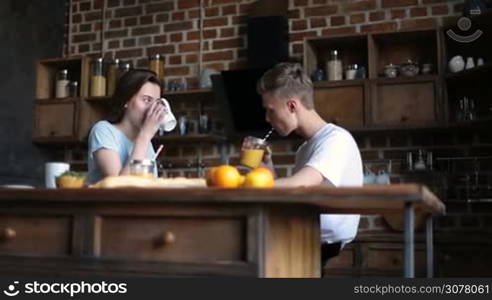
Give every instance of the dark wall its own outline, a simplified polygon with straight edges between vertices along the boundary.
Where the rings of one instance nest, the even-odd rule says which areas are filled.
[[[32,143],[33,104],[35,95],[35,61],[40,58],[57,57],[62,56],[65,10],[65,0],[1,0],[0,5],[0,184],[15,183],[33,184],[37,185],[42,183],[43,171],[43,164],[48,158],[41,149]]]

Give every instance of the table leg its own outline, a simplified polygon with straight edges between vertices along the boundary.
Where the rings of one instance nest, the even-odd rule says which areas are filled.
[[[410,202],[405,203],[404,220],[404,278],[415,278],[414,269],[414,205]]]
[[[433,278],[434,270],[434,258],[433,253],[434,255],[433,242],[433,218],[432,214],[429,214],[426,220],[426,244],[427,274],[427,278]]]

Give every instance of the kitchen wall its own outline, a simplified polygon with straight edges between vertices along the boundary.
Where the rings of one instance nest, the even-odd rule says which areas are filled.
[[[62,56],[65,16],[65,0],[46,1],[42,0],[8,0],[0,2],[0,59],[2,68],[0,74],[0,184],[41,184],[43,170],[42,165],[44,161],[50,159],[49,152],[41,149],[32,144],[33,103],[35,87],[35,76],[34,65],[36,60],[42,57]]]
[[[121,59],[130,60],[137,66],[145,67],[147,54],[165,53],[166,81],[175,80],[186,82],[190,88],[196,87],[200,69],[208,67],[220,70],[242,68],[246,63],[246,46],[245,23],[247,15],[253,11],[253,0],[204,0],[202,53],[200,53],[199,17],[200,13],[200,0],[159,1],[141,0],[108,0],[105,5],[103,0],[73,0],[71,8],[72,14],[68,50],[71,55],[81,54],[115,56]],[[489,211],[475,209],[464,200],[471,195],[472,178],[477,178],[481,189],[489,190],[492,177],[492,160],[483,157],[492,154],[492,133],[486,128],[463,128],[458,130],[423,130],[362,133],[354,133],[366,165],[375,172],[387,168],[391,161],[392,182],[421,182],[430,186],[448,205],[449,212],[447,216],[438,218],[436,222],[438,233],[472,232],[489,234],[492,230],[492,217]],[[288,11],[290,34],[290,54],[293,60],[302,61],[303,38],[333,34],[423,28],[437,25],[454,24],[461,13],[463,1],[429,0],[371,0],[349,1],[319,0],[288,0]],[[167,169],[167,174],[173,176],[197,176],[196,157],[201,156],[206,167],[220,164],[220,148],[216,145],[171,145],[167,145],[163,165],[172,164],[173,168]],[[295,141],[278,141],[273,144],[278,175],[284,176],[292,173],[293,154],[299,142]],[[413,151],[415,155],[419,149],[433,151],[435,168],[432,172],[408,172],[404,162],[408,151]],[[389,231],[388,225],[381,216],[364,216],[361,222],[360,233]],[[68,149],[62,155],[71,160],[75,168],[85,169],[85,149]],[[227,146],[226,152],[230,157],[231,165],[238,162],[238,145],[233,143]],[[196,116],[197,105],[182,103],[175,110]],[[215,120],[220,128],[220,117],[215,114]],[[208,104],[208,109],[214,110],[213,102]]]

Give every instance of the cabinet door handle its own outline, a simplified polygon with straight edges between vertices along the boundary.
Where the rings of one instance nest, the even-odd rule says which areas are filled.
[[[9,227],[5,228],[0,231],[0,241],[6,241],[11,240],[16,237],[16,231],[13,229]]]
[[[171,231],[165,230],[156,240],[155,246],[157,247],[161,247],[175,243],[176,239],[176,235]]]

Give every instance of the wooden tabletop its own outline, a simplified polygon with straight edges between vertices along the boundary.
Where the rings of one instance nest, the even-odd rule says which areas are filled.
[[[445,206],[435,195],[424,186],[415,184],[401,184],[403,185],[369,186],[354,188],[313,187],[261,189],[247,188],[230,189],[224,188],[134,188],[98,189],[91,188],[73,189],[46,189],[42,188],[30,189],[16,189],[0,188],[0,205],[14,202],[18,203],[43,202],[67,202],[78,203],[107,202],[118,203],[139,202],[154,203],[159,202],[232,203],[263,203],[267,204],[284,203],[300,203],[319,207],[321,212],[328,213],[357,213],[364,214],[394,212],[402,212],[404,204],[410,202],[415,204],[416,209],[433,214],[445,214]]]

